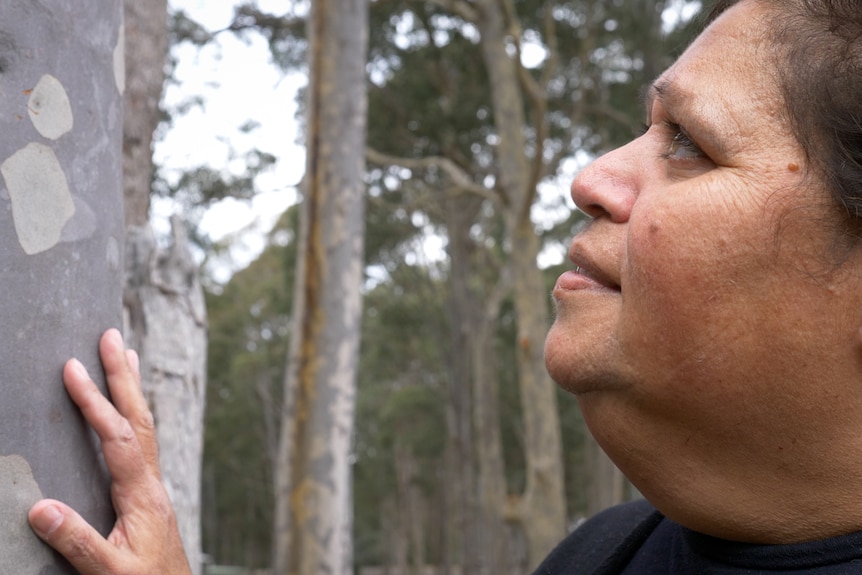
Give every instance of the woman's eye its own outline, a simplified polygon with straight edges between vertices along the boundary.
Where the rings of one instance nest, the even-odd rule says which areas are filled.
[[[661,155],[665,159],[678,159],[682,160],[704,158],[705,154],[702,151],[681,128],[679,125],[668,125],[673,136],[667,150]]]

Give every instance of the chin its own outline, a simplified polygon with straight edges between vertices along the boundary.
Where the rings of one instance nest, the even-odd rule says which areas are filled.
[[[617,372],[618,360],[613,352],[614,346],[610,338],[587,329],[579,329],[561,325],[559,321],[552,326],[545,343],[544,356],[546,369],[553,380],[563,389],[576,395],[602,390],[618,390],[626,386],[625,381]]]

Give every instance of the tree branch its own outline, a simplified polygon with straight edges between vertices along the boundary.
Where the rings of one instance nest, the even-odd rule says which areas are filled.
[[[489,189],[472,181],[469,175],[454,162],[447,158],[439,156],[433,156],[422,158],[406,158],[387,155],[367,146],[365,155],[367,160],[372,163],[383,166],[390,165],[396,165],[411,169],[424,169],[435,168],[439,169],[449,177],[457,189],[463,192],[475,194],[495,202],[501,201],[499,196]]]
[[[416,0],[419,2],[436,6],[448,11],[468,22],[475,24],[478,20],[479,16],[476,10],[466,2],[462,0]]]
[[[554,4],[552,0],[547,0],[545,4],[544,23],[544,29],[545,42],[548,52],[548,56],[545,63],[541,80],[541,85],[546,95],[547,87],[552,79],[557,70],[560,61],[559,46],[556,34],[557,34],[556,21],[553,16],[553,12]]]

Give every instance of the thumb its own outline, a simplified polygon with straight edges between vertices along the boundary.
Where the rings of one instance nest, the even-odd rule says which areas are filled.
[[[64,504],[54,500],[47,499],[38,502],[30,509],[28,518],[32,528],[37,535],[62,555],[83,575],[110,575],[112,571],[110,566],[114,565],[113,556],[117,551],[103,537],[76,512]]]

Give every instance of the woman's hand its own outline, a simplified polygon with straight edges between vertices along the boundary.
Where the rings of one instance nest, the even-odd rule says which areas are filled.
[[[189,575],[190,571],[180,538],[173,509],[161,481],[153,417],[141,392],[138,355],[132,350],[125,350],[122,338],[117,330],[111,329],[100,340],[100,352],[113,404],[100,392],[81,363],[73,358],[64,367],[64,383],[69,394],[100,438],[106,463],[112,477],[111,496],[118,520],[106,540],[76,512],[61,502],[46,499],[34,504],[29,513],[30,525],[40,537],[65,557],[83,575]]]

